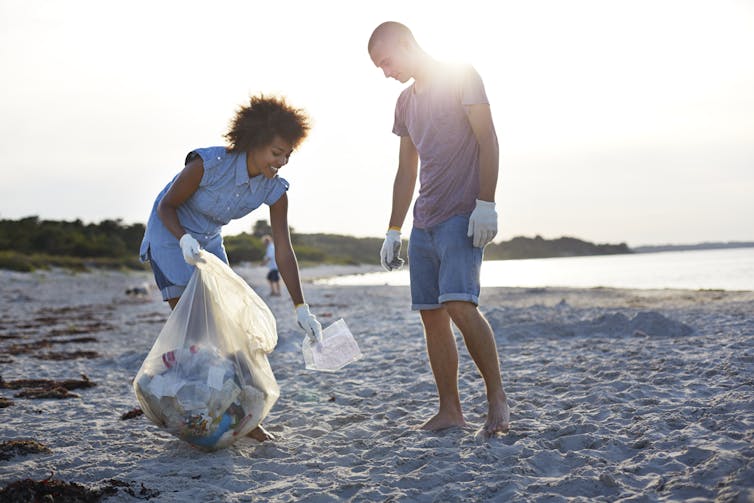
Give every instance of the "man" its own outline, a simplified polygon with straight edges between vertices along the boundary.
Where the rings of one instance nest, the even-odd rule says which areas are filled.
[[[480,288],[480,270],[484,248],[497,234],[497,217],[494,200],[498,173],[499,149],[489,105],[481,78],[471,66],[441,64],[423,50],[405,25],[395,22],[384,22],[374,30],[367,46],[372,62],[387,76],[403,83],[414,81],[397,99],[393,132],[400,137],[399,163],[393,189],[392,213],[386,238],[381,250],[381,263],[388,270],[399,268],[403,262],[399,257],[401,242],[400,230],[412,201],[417,175],[420,179],[420,191],[414,207],[414,222],[409,243],[409,254],[412,309],[420,311],[429,358],[439,394],[439,411],[421,427],[429,431],[465,425],[458,389],[458,354],[451,323],[457,326],[485,382],[488,406],[484,432],[489,435],[508,432],[509,411],[500,373],[499,359],[492,329],[477,307]]]

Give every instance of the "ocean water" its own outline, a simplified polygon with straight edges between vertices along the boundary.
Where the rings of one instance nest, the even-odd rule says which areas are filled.
[[[655,289],[695,289],[754,290],[754,248],[679,251],[579,257],[494,261],[484,261],[481,270],[481,287],[601,287]],[[337,277],[322,281],[327,284],[340,285],[409,285],[408,269],[398,271],[373,273]]]

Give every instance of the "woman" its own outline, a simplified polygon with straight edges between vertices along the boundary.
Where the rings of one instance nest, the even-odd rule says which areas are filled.
[[[263,204],[268,204],[277,266],[294,304],[298,323],[312,340],[321,340],[321,326],[305,302],[300,280],[297,260],[291,243],[287,218],[288,206],[288,182],[278,176],[278,171],[286,165],[292,152],[306,137],[310,128],[309,118],[302,110],[293,108],[281,97],[252,96],[249,103],[238,110],[226,134],[227,146],[212,147],[193,150],[187,155],[184,167],[157,197],[150,215],[140,250],[142,260],[150,262],[156,282],[165,301],[174,308],[190,279],[200,248],[212,253],[228,263],[220,228],[231,220],[243,217]],[[260,427],[249,435],[261,441],[272,437]]]

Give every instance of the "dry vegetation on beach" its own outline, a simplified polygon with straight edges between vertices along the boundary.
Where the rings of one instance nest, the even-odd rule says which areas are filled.
[[[151,281],[147,273],[103,271],[76,274],[58,271],[20,273],[0,272],[0,416],[0,498],[36,491],[110,501],[211,501],[561,501],[573,499],[585,501],[754,501],[754,292],[585,289],[485,289],[482,308],[495,330],[512,411],[511,433],[488,441],[476,435],[485,411],[482,383],[465,349],[461,349],[460,386],[469,429],[429,433],[414,429],[435,410],[435,388],[426,358],[418,315],[409,311],[407,287],[341,287],[306,284],[307,300],[325,325],[343,316],[359,342],[365,358],[334,374],[305,371],[300,351],[301,336],[286,297],[267,299],[278,320],[279,343],[270,360],[281,388],[281,397],[264,423],[279,439],[261,444],[247,438],[220,452],[202,453],[153,426],[139,411],[130,383],[169,312],[153,290],[145,298],[125,295],[128,288]],[[263,268],[238,269],[260,294],[266,294]],[[334,269],[304,269],[305,278],[324,275]]]

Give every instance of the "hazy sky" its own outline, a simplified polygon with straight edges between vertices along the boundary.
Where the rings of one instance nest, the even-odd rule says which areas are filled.
[[[297,231],[382,236],[390,214],[392,182],[397,164],[398,140],[391,132],[395,100],[404,85],[385,77],[369,60],[365,45],[373,28],[384,20],[397,20],[411,26],[420,44],[437,58],[472,62],[484,79],[500,141],[501,159],[497,198],[501,229],[496,241],[520,235],[571,236],[597,242],[626,242],[630,245],[754,239],[754,2],[747,0],[660,0],[376,1],[207,1],[0,0],[0,218],[39,217],[94,222],[109,218],[145,223],[155,196],[181,167],[186,153],[193,148],[223,144],[222,136],[237,107],[258,92],[282,94],[313,117],[313,132],[280,174],[290,181],[290,223]],[[226,235],[248,230],[256,220],[269,218],[266,206],[226,227]]]

